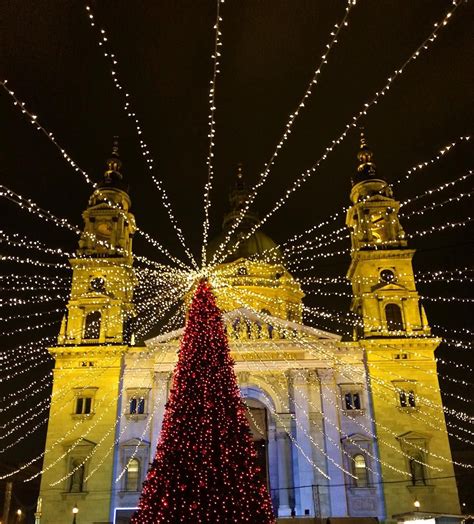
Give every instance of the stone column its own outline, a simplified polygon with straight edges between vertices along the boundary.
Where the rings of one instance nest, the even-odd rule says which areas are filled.
[[[313,453],[312,458],[317,467],[327,475],[327,461],[324,454],[326,450],[325,440],[324,421],[321,403],[321,392],[319,379],[315,370],[311,370],[309,376],[309,380],[308,385],[311,403],[310,404],[310,433],[313,440],[317,445],[313,445]],[[326,477],[315,469],[314,472],[314,478],[313,501],[315,516],[320,517],[330,516],[330,512],[328,490]]]
[[[314,475],[313,466],[306,457],[309,457],[312,461],[314,444],[311,441],[310,404],[309,405],[310,395],[309,388],[310,372],[306,369],[290,370],[290,385],[292,384],[294,409],[296,419],[295,430],[295,437],[299,447],[296,451],[297,463],[298,465],[295,477],[295,483],[298,487],[295,497],[298,503],[296,513],[301,516],[305,515],[305,511],[309,511],[310,516],[314,516],[314,504],[312,492],[312,486],[314,483]]]
[[[333,370],[328,368],[326,369],[318,369],[317,373],[320,379],[321,387],[321,403],[325,419],[329,419],[331,423],[324,421],[325,437],[325,446],[327,455],[333,459],[335,463],[342,467],[344,466],[341,448],[340,434],[338,430],[340,423],[337,406],[339,402],[339,396]],[[329,485],[330,512],[332,517],[344,517],[348,515],[347,508],[347,502],[345,484],[345,475],[331,460],[327,459],[327,472],[330,478]]]
[[[285,517],[291,516],[290,497],[290,489],[292,488],[291,475],[291,447],[289,433],[291,430],[291,418],[290,414],[278,414],[276,417],[276,435],[278,463],[278,498],[279,502],[278,509],[278,517]]]
[[[167,372],[154,372],[154,386],[150,400],[150,411],[154,406],[155,410],[154,419],[151,425],[150,432],[150,461],[153,459],[162,424],[166,403],[168,398],[170,383],[172,372],[165,371]],[[158,396],[160,399],[159,403],[156,407],[155,405]]]

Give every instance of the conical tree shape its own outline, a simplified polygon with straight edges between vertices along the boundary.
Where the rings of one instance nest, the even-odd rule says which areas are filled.
[[[237,383],[221,313],[217,306],[209,284],[201,281],[193,298],[180,351],[155,457],[143,486],[138,509],[130,521],[134,524],[244,524],[274,524],[275,520],[267,488],[258,476],[259,470],[247,420]]]

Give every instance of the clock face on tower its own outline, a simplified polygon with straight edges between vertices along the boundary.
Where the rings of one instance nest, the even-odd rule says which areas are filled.
[[[93,278],[90,282],[90,289],[95,291],[102,292],[105,290],[105,280],[101,277],[96,277],[98,278]]]
[[[98,222],[96,230],[97,231],[97,235],[101,238],[108,238],[111,236],[113,229],[112,223],[109,221],[100,221],[102,222]]]

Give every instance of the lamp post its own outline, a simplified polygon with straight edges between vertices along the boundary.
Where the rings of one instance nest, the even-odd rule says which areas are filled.
[[[22,510],[20,509],[18,509],[16,513],[17,513],[17,522],[21,522],[22,518]]]
[[[72,524],[76,524],[76,517],[79,510],[77,506],[77,504],[75,504],[72,510],[73,516]]]
[[[420,509],[421,504],[420,503],[418,499],[415,499],[414,504],[414,505],[416,509],[416,511],[419,511]]]

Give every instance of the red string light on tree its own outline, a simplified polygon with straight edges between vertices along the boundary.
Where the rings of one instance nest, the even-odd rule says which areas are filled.
[[[200,282],[191,306],[175,372],[170,397],[164,417],[162,430],[155,457],[145,480],[138,509],[130,521],[134,524],[189,522],[198,523],[212,522],[219,523],[229,522],[275,524],[270,498],[265,484],[259,477],[259,471],[243,404],[232,367],[233,363],[221,315],[208,283]]]

